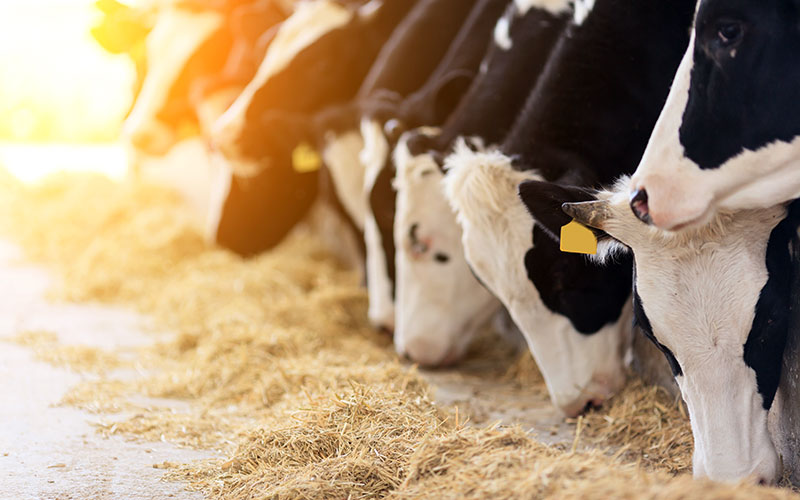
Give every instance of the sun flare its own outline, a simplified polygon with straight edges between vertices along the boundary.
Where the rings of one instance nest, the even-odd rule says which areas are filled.
[[[116,177],[127,163],[122,149],[109,145],[117,140],[120,126],[132,102],[135,71],[132,61],[124,55],[113,55],[104,51],[92,37],[90,29],[100,20],[101,13],[95,6],[95,0],[26,0],[22,2],[0,2],[0,90],[0,164],[19,178],[30,181],[57,170],[72,169],[100,171]]]

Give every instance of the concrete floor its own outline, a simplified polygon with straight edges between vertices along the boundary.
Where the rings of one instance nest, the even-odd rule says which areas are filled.
[[[0,500],[57,499],[130,499],[200,499],[200,495],[183,491],[183,484],[160,481],[164,471],[152,466],[166,461],[183,462],[210,457],[211,454],[177,448],[165,443],[132,443],[119,438],[106,439],[97,434],[91,424],[102,417],[81,410],[56,406],[66,391],[87,376],[34,360],[30,350],[10,343],[0,343]],[[84,344],[107,349],[139,345],[155,340],[152,333],[145,333],[145,319],[125,310],[106,307],[49,303],[44,297],[53,279],[44,270],[19,264],[20,254],[12,245],[0,241],[0,340],[27,331],[43,330],[56,333],[63,344]]]

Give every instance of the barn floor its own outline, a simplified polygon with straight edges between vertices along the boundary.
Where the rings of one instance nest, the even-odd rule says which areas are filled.
[[[0,431],[0,498],[225,498],[591,498],[796,498],[790,491],[692,480],[687,473],[692,441],[682,409],[656,389],[635,382],[605,408],[576,422],[564,422],[549,404],[542,382],[528,355],[519,358],[492,338],[481,340],[458,370],[419,372],[396,359],[389,339],[366,326],[366,298],[355,277],[332,261],[318,244],[301,235],[271,254],[248,262],[205,245],[175,195],[135,183],[114,184],[94,177],[65,177],[30,190],[0,174],[0,231],[15,244],[0,243],[0,294],[0,370],[6,389],[0,393],[0,409],[7,424]]]

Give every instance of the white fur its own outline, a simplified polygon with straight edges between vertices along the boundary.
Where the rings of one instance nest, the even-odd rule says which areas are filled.
[[[223,20],[220,14],[208,11],[195,12],[172,7],[160,12],[155,25],[146,42],[146,48],[148,68],[144,83],[132,110],[123,127],[122,136],[128,141],[146,145],[148,153],[160,155],[164,154],[176,143],[176,132],[157,120],[157,114],[164,106],[170,90],[188,60],[201,44],[216,29],[220,27]]]
[[[701,225],[714,215],[715,210],[735,210],[765,208],[800,197],[800,136],[789,143],[775,142],[755,151],[745,151],[731,159],[718,168],[704,170],[684,155],[684,150],[679,140],[679,131],[688,99],[691,71],[693,64],[694,38],[692,33],[691,42],[677,73],[672,89],[638,168],[632,179],[631,189],[647,189],[649,210],[654,225],[666,229],[674,229],[689,225]]]
[[[284,69],[297,54],[327,33],[344,25],[352,19],[353,12],[331,0],[315,0],[311,2],[301,2],[293,14],[282,23],[255,76],[232,105],[215,124],[213,136],[216,143],[230,160],[239,174],[252,176],[261,168],[250,161],[239,159],[240,154],[234,146],[245,125],[246,113],[257,91],[272,77]]]
[[[497,46],[506,51],[510,50],[513,46],[513,42],[510,36],[510,25],[511,21],[507,16],[503,16],[498,21],[494,30],[494,41]]]
[[[446,162],[449,169],[445,182],[447,196],[463,230],[463,242],[466,258],[478,276],[506,307],[525,337],[529,347],[541,370],[554,404],[569,415],[576,415],[589,401],[606,399],[624,383],[622,355],[629,336],[628,324],[622,319],[589,336],[579,334],[565,317],[554,313],[545,307],[534,285],[528,278],[524,263],[525,254],[530,249],[533,221],[517,195],[517,185],[526,180],[541,180],[535,173],[514,171],[510,159],[495,151],[474,153],[461,141]]]
[[[462,356],[479,330],[501,306],[496,298],[477,281],[467,264],[461,242],[462,232],[444,195],[442,183],[444,176],[432,158],[426,154],[413,157],[408,150],[405,135],[395,149],[397,204],[394,232],[396,247],[397,291],[395,345],[398,352],[423,365],[432,366],[455,361]],[[415,236],[427,246],[424,252],[415,249],[410,234],[411,225],[419,226]],[[450,260],[445,263],[435,262],[435,253],[445,254]]]
[[[395,309],[392,291],[392,284],[386,270],[386,259],[394,256],[386,256],[383,249],[381,234],[369,204],[369,196],[378,176],[385,165],[389,152],[389,145],[378,122],[364,119],[361,124],[361,129],[364,145],[360,157],[365,169],[363,190],[362,195],[367,208],[364,225],[364,236],[367,255],[366,260],[366,267],[369,305],[368,314],[370,321],[377,326],[393,330],[395,323]]]
[[[656,338],[673,352],[683,371],[677,381],[689,409],[695,442],[694,474],[717,480],[739,480],[753,475],[771,481],[780,475],[780,466],[775,449],[767,431],[767,413],[762,407],[762,398],[757,392],[755,371],[745,365],[743,351],[755,314],[755,307],[768,276],[765,264],[766,248],[771,231],[785,215],[784,207],[720,214],[704,226],[673,233],[646,226],[635,218],[628,207],[626,187],[622,186],[608,199],[609,216],[601,225],[602,229],[632,248],[636,259],[638,291]]]
[[[363,231],[367,208],[367,199],[363,196],[364,182],[364,167],[359,158],[360,153],[365,145],[361,135],[356,129],[338,135],[330,134],[326,137],[326,144],[322,156],[325,164],[331,173],[336,194],[344,208],[359,230]]]
[[[595,0],[575,0],[574,5],[574,21],[576,25],[582,25],[590,14],[595,4]]]
[[[542,9],[554,14],[559,14],[567,12],[570,10],[570,0],[514,0],[514,4],[516,5],[519,15],[524,15],[529,9],[534,8]]]

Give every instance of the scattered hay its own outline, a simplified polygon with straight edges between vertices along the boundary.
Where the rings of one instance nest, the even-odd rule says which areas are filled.
[[[683,472],[691,470],[692,463],[693,439],[686,411],[682,401],[677,401],[661,387],[645,385],[640,379],[633,379],[621,393],[614,397],[602,411],[592,411],[583,418],[582,436],[595,446],[609,446],[622,448],[616,453],[624,453],[628,458],[639,462],[649,468],[671,472]]]
[[[94,347],[82,345],[68,345],[60,344],[56,333],[36,331],[37,332],[24,332],[6,341],[31,348],[34,352],[36,359],[77,372],[88,372],[102,374],[124,367],[126,363],[120,359],[118,355]]]
[[[543,445],[518,428],[478,428],[464,424],[463,410],[437,407],[428,397],[428,387],[415,372],[399,363],[387,339],[367,327],[366,297],[355,276],[330,258],[312,238],[295,236],[275,251],[248,261],[204,244],[174,194],[132,182],[120,185],[95,177],[59,177],[34,190],[0,182],[0,229],[14,235],[32,258],[52,264],[66,277],[56,296],[63,299],[127,304],[155,318],[159,327],[180,333],[144,352],[136,367],[142,377],[133,381],[100,380],[78,387],[64,401],[97,411],[139,408],[131,415],[98,425],[101,433],[219,450],[227,459],[186,464],[156,464],[174,479],[186,480],[212,498],[238,499],[333,498],[687,498],[796,498],[789,492],[744,485],[724,486],[667,473],[686,470],[691,446],[687,423],[677,407],[656,390],[634,383],[603,410],[584,417],[575,443],[590,443],[600,450],[571,452]],[[485,371],[499,381],[543,390],[541,378],[528,355],[515,364]],[[130,396],[179,399],[184,405],[132,405]]]

